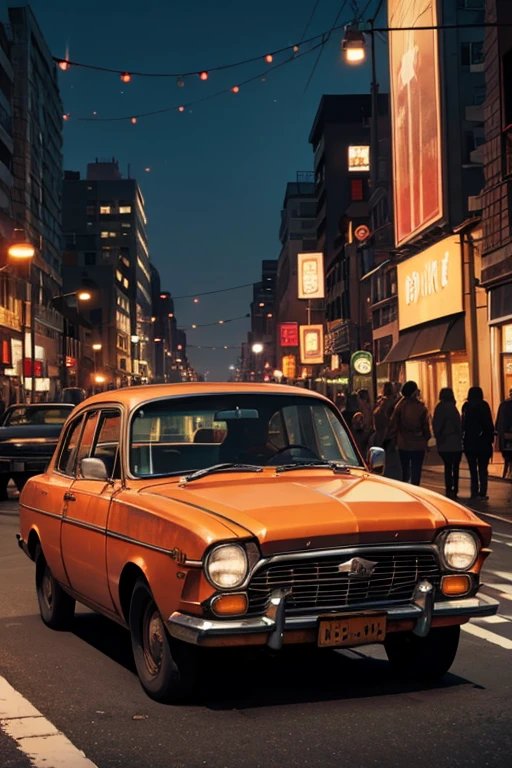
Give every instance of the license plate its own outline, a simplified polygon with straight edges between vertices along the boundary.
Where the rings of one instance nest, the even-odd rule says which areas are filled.
[[[339,617],[328,620],[321,620],[319,625],[318,642],[318,647],[335,647],[352,646],[382,642],[386,636],[387,620],[386,615],[369,615],[371,616]]]
[[[25,463],[23,462],[12,462],[11,465],[11,471],[14,472],[24,472],[25,470]]]

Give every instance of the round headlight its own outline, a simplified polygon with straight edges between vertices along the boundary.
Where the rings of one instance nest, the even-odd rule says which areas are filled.
[[[478,550],[477,542],[472,534],[462,531],[452,531],[444,538],[443,551],[444,558],[448,566],[456,570],[466,570],[472,566],[477,558]]]
[[[207,574],[211,582],[217,587],[225,589],[235,588],[241,585],[246,577],[248,569],[248,563],[245,551],[242,547],[235,545],[221,545],[213,549],[210,554],[207,561],[206,568]]]

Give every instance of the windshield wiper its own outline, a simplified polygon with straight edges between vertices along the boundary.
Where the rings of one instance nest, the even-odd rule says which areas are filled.
[[[313,460],[311,461],[304,461],[297,463],[283,465],[276,467],[276,474],[279,474],[283,472],[291,471],[308,468],[309,469],[331,469],[336,474],[350,473],[350,468],[348,465],[342,464],[332,461],[319,461]]]
[[[202,469],[196,471],[183,477],[183,481],[187,483],[211,474],[219,472],[254,472],[258,473],[263,471],[263,467],[248,464],[238,463],[223,463],[221,464],[215,465]]]

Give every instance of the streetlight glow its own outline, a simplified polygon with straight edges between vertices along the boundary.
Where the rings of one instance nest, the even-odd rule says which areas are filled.
[[[92,349],[95,351],[100,351],[102,348],[102,344],[100,343],[96,343],[92,345]]]
[[[135,344],[137,344],[138,343],[140,339],[138,335],[132,335],[131,338],[131,342]]]
[[[264,348],[262,343],[256,343],[252,345],[252,351],[254,354],[258,354],[262,353]]]
[[[345,27],[345,36],[342,41],[342,49],[346,62],[352,64],[357,64],[363,62],[366,58],[366,42],[363,33],[358,30],[357,25]]]
[[[8,254],[10,258],[17,259],[30,259],[34,257],[35,253],[35,248],[31,244],[27,243],[17,243],[11,245],[8,249]]]
[[[83,301],[88,301],[91,299],[91,295],[89,292],[85,291],[79,291],[77,295],[78,300]]]
[[[96,375],[95,378],[95,382],[98,384],[104,383],[105,381],[105,377],[102,375]]]

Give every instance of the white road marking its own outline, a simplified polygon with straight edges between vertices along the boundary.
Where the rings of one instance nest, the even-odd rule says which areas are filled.
[[[497,538],[493,538],[492,543],[493,544],[498,544],[503,546],[512,547],[512,542],[508,542],[502,541],[501,540]]]
[[[491,615],[493,616],[484,617],[477,619],[479,621],[492,624],[505,623],[506,623],[510,620],[507,617],[499,615]]]
[[[0,676],[0,728],[15,741],[18,747],[28,758],[35,768],[98,768],[95,764],[86,757],[84,753],[74,746],[68,738],[63,734],[50,722],[27,700],[9,684],[6,679]]]
[[[508,518],[479,510],[471,508],[471,510],[475,512],[478,516],[484,516],[489,517],[496,520],[510,524],[512,523],[512,521],[510,517]]]
[[[508,534],[501,532],[497,533],[496,532],[496,536],[504,538],[512,539],[512,534]]]
[[[468,623],[461,626],[462,630],[468,633],[497,645],[507,650],[512,650],[512,640],[503,637],[491,631],[474,624]]]
[[[512,572],[500,571],[495,571],[493,570],[489,572],[496,576],[505,581],[512,583]]]

